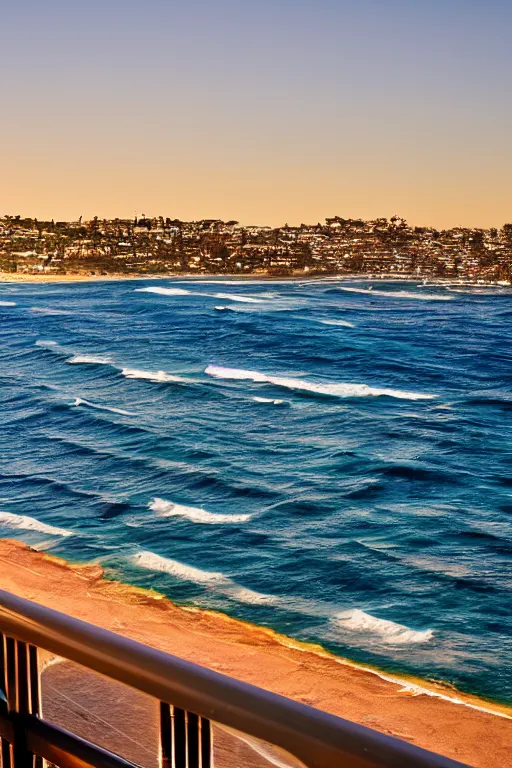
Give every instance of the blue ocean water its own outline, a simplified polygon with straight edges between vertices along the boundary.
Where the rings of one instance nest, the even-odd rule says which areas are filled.
[[[512,701],[510,575],[512,548],[512,291],[421,286],[415,284],[324,281],[184,281],[168,279],[74,284],[0,285],[0,535],[15,537],[67,559],[101,562],[110,577],[162,592],[179,602],[217,610],[324,647],[354,660],[454,684],[460,689],[503,701]]]

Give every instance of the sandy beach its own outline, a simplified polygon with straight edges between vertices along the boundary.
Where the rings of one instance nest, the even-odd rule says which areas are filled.
[[[272,275],[265,272],[253,272],[249,274],[232,273],[228,274],[192,273],[177,272],[164,274],[151,274],[145,273],[129,274],[123,273],[103,275],[77,274],[57,274],[41,273],[37,274],[0,272],[0,283],[71,283],[120,281],[145,279],[152,280],[168,279],[205,280],[233,280],[250,282],[256,280],[281,281],[310,281],[331,279],[336,280],[408,281],[415,280],[420,282],[424,280],[423,276],[408,274],[380,273],[376,275],[372,273],[315,274],[299,273],[288,275]],[[460,282],[453,278],[429,278],[429,285],[457,285],[470,287],[493,288],[507,287],[504,283],[469,281]]]
[[[317,648],[298,643],[267,629],[255,627],[217,613],[179,607],[165,597],[105,579],[100,565],[73,565],[34,550],[15,540],[0,540],[0,587],[26,598],[203,665],[397,737],[479,768],[508,765],[512,743],[512,709],[490,704],[448,688],[410,679],[399,679],[354,665]],[[61,682],[73,676],[65,673],[66,665],[58,665]]]
[[[55,283],[113,281],[124,280],[137,280],[143,278],[155,278],[176,277],[176,274],[162,275],[146,275],[140,274],[129,275],[121,273],[117,274],[101,275],[73,274],[54,274],[42,273],[38,274],[20,273],[10,273],[0,272],[0,283]]]

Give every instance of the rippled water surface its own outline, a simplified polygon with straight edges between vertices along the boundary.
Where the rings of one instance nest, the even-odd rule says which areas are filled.
[[[176,601],[217,609],[380,667],[448,681],[465,690],[512,702],[510,568],[512,549],[512,294],[504,290],[450,289],[398,283],[317,282],[147,281],[0,286],[0,536],[14,536],[66,558],[101,561],[110,576],[168,594]]]

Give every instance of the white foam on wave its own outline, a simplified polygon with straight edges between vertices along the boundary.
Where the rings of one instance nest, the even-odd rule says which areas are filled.
[[[358,609],[335,613],[335,607],[310,600],[261,593],[242,586],[220,572],[205,571],[169,558],[163,557],[147,550],[142,550],[131,556],[130,560],[134,565],[153,571],[167,573],[181,580],[208,586],[225,595],[230,599],[253,605],[271,605],[284,610],[295,610],[306,615],[329,620],[337,627],[349,632],[377,635],[381,641],[391,645],[403,645],[428,642],[434,635],[432,630],[417,631],[391,621],[377,618]]]
[[[160,498],[154,498],[152,502],[149,504],[149,508],[160,516],[165,517],[184,517],[195,523],[215,524],[236,523],[245,522],[252,518],[252,514],[231,514],[213,513],[203,509],[174,503]]]
[[[239,295],[240,294],[233,294],[217,293],[213,295],[215,298],[231,300],[232,301],[244,303],[264,303],[264,300],[252,297]],[[210,294],[203,294],[207,296]]]
[[[339,286],[339,290],[356,293],[384,296],[394,298],[401,298],[421,300],[451,301],[453,297],[440,294],[436,294],[416,293],[408,291],[390,291],[374,290],[370,288],[357,288],[345,286]]]
[[[220,572],[205,571],[170,558],[163,557],[147,550],[143,550],[132,555],[130,559],[133,564],[139,567],[158,572],[165,572],[181,580],[211,587],[232,599],[251,604],[277,604],[283,600],[281,597],[263,594],[241,586]]]
[[[239,585],[234,582],[231,582],[229,590],[225,590],[228,597],[237,601],[252,605],[271,605],[284,608],[290,608],[290,602],[285,598],[278,596],[261,593]]]
[[[112,413],[129,416],[134,416],[134,413],[119,408],[96,404],[87,400],[81,398],[77,398],[72,405],[77,407],[81,405],[84,405],[91,408],[103,411],[107,411]]]
[[[44,348],[58,347],[58,343],[56,341],[48,340],[36,340],[35,345],[39,347]]]
[[[67,361],[70,364],[86,364],[103,365],[107,365],[112,364],[112,360],[109,358],[101,356],[89,355],[81,355],[79,354],[74,356]]]
[[[8,301],[2,301],[4,300],[0,301],[0,306],[7,307],[17,306],[16,302]]]
[[[186,379],[175,375],[169,374],[162,370],[154,372],[139,369],[123,368],[120,373],[126,378],[131,379],[147,380],[156,383],[182,383],[186,382]]]
[[[338,326],[354,328],[355,326],[353,323],[346,321],[338,319],[333,319],[331,320],[316,320],[314,321],[324,325],[333,326]]]
[[[46,534],[66,537],[72,535],[71,531],[44,523],[28,516],[14,514],[7,512],[0,512],[0,525],[14,529],[19,529],[38,532]]]
[[[263,303],[263,300],[252,297],[235,294],[218,293],[212,294],[208,293],[194,292],[179,288],[151,287],[135,289],[138,292],[144,292],[170,296],[177,295],[193,295],[212,298],[227,299],[237,302],[248,303]]]
[[[429,629],[420,631],[414,630],[404,625],[398,624],[392,621],[375,617],[359,609],[352,609],[354,610],[340,613],[332,620],[335,625],[345,630],[360,633],[369,633],[378,635],[383,641],[389,644],[399,645],[423,643],[427,642],[433,638],[434,634],[433,630]]]
[[[37,314],[47,315],[51,316],[52,315],[69,315],[73,313],[67,311],[53,308],[37,307],[30,307],[30,311]]]
[[[178,578],[183,580],[201,584],[208,584],[229,583],[229,581],[222,573],[205,571],[182,563],[172,559],[163,557],[147,550],[143,550],[136,553],[131,556],[131,562],[137,566],[149,570],[168,573]]]
[[[194,284],[224,285],[226,286],[237,285],[265,285],[283,282],[289,282],[287,281],[271,280],[267,279],[261,280],[253,279],[237,280],[199,279],[193,278],[186,281],[176,281],[177,283],[189,285]]]
[[[163,295],[187,295],[191,293],[190,291],[184,289],[176,288],[154,287],[147,287],[143,288],[135,289],[135,292],[142,292],[153,293]]]
[[[265,383],[284,388],[316,394],[345,398],[350,397],[381,396],[387,396],[395,398],[416,400],[433,398],[436,396],[385,388],[376,388],[363,384],[337,383],[323,383],[309,382],[304,380],[284,377],[267,375],[260,372],[226,368],[209,364],[204,373],[215,378],[233,380],[248,380],[258,383]]]
[[[275,399],[260,397],[256,396],[252,398],[254,402],[265,404],[282,405],[285,401],[281,399]]]

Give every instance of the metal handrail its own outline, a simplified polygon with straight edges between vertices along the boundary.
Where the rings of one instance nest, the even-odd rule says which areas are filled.
[[[405,742],[200,666],[6,592],[0,589],[0,631],[5,636],[49,651],[152,696],[173,706],[281,747],[297,757],[309,768],[428,768],[463,768],[463,764],[435,754]],[[29,732],[34,732],[34,718],[33,714],[25,719]]]

